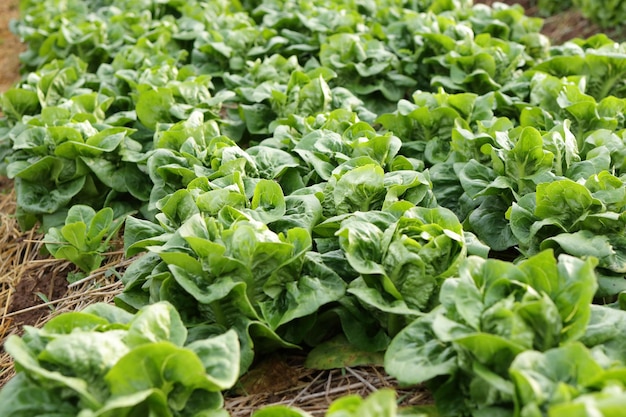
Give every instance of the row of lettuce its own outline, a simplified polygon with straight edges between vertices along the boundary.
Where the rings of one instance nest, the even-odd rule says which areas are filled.
[[[63,314],[50,320],[40,329],[27,327],[23,338],[11,337],[5,346],[22,370],[0,393],[2,400],[0,408],[7,411],[9,416],[133,416],[142,417],[147,415],[168,416],[175,415],[213,417],[228,417],[223,398],[220,392],[233,386],[239,378],[239,355],[237,335],[232,330],[211,338],[198,338],[194,341],[177,312],[169,303],[154,303],[134,315],[117,307],[102,303],[90,305],[82,311]],[[330,404],[326,417],[372,417],[383,411],[386,415],[397,415],[398,409],[394,392],[388,389],[379,391],[365,400],[356,395],[344,397]],[[285,406],[268,406],[253,413],[253,417],[312,417],[307,412]]]
[[[385,352],[384,369],[404,384],[428,383],[437,408],[397,411],[391,393],[384,391],[365,401],[350,396],[329,409],[329,415],[367,415],[379,406],[388,415],[554,416],[611,415],[626,404],[626,351],[621,340],[626,328],[626,145],[626,48],[602,35],[553,47],[540,32],[541,20],[526,17],[520,7],[474,5],[466,0],[203,1],[163,0],[30,0],[22,2],[22,19],[12,27],[28,44],[22,81],[0,98],[5,117],[0,120],[0,171],[14,179],[21,227],[41,226],[49,253],[72,261],[86,273],[99,267],[109,242],[123,226],[126,257],[138,256],[121,278],[125,288],[114,306],[97,305],[53,319],[41,329],[26,328],[23,338],[11,337],[5,345],[20,372],[0,393],[0,411],[6,416],[227,416],[220,392],[233,386],[258,356],[269,351],[323,346],[340,338],[366,352]],[[259,416],[307,415],[300,411],[282,407],[258,411]]]
[[[540,14],[548,16],[551,14],[561,13],[566,11],[575,6],[575,9],[581,12],[583,16],[589,19],[594,23],[605,29],[615,29],[616,27],[623,31],[624,27],[623,24],[626,17],[626,4],[618,0],[538,0],[534,2]]]

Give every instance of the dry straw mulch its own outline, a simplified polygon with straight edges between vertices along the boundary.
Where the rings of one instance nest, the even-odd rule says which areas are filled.
[[[10,183],[5,182],[0,199],[0,346],[10,334],[20,334],[24,325],[40,326],[51,318],[63,312],[80,310],[90,304],[98,302],[110,302],[122,290],[122,283],[116,278],[130,262],[123,259],[122,250],[109,253],[106,264],[85,278],[70,284],[66,281],[69,272],[75,272],[76,268],[69,262],[52,258],[42,254],[42,236],[34,230],[24,232],[19,229],[14,215],[15,209],[15,197]],[[13,374],[12,361],[3,349],[0,349],[0,388]]]
[[[328,370],[318,370],[308,369],[302,366],[303,360],[302,356],[284,357],[273,356],[260,363],[251,371],[243,377],[235,391],[236,396],[226,395],[225,407],[233,417],[248,417],[255,410],[268,405],[282,405],[300,408],[315,416],[323,416],[332,402],[343,396],[350,395],[358,395],[365,397],[382,388],[390,388],[395,390],[401,407],[421,406],[434,404],[431,394],[423,387],[408,389],[399,388],[395,380],[385,373],[382,367],[369,366]]]

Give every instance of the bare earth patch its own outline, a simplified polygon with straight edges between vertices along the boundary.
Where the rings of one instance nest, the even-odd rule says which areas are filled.
[[[19,0],[2,0],[0,3],[0,92],[6,91],[9,87],[19,79],[19,55],[24,49],[18,38],[11,33],[9,29],[9,24],[12,19],[17,19],[19,12]]]

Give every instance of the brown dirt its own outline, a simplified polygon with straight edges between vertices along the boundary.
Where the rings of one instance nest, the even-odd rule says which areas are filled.
[[[29,262],[36,268],[24,271],[12,292],[5,317],[10,319],[9,321],[13,327],[19,328],[25,325],[34,325],[43,318],[47,318],[54,307],[38,308],[39,305],[63,298],[68,288],[67,274],[75,268],[66,262],[55,262],[45,257],[37,256]],[[37,246],[38,241],[24,242],[24,239],[18,239],[17,243],[26,243],[27,248],[31,243]]]
[[[34,325],[41,319],[49,315],[49,310],[33,307],[44,302],[61,298],[67,291],[68,283],[66,277],[68,272],[72,269],[67,262],[55,262],[40,254],[41,248],[41,236],[37,234],[35,230],[24,232],[18,228],[13,214],[16,206],[14,193],[12,189],[12,181],[2,177],[0,181],[0,232],[3,236],[0,240],[0,284],[4,297],[0,297],[3,315],[2,324],[17,328],[26,325]]]
[[[9,22],[13,19],[17,19],[19,15],[19,0],[2,0],[0,3],[0,92],[5,91],[19,79],[19,55],[24,49],[18,38],[9,31]]]

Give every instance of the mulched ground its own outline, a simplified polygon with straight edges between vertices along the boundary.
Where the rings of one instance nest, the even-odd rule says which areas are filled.
[[[396,381],[385,373],[381,366],[345,367],[341,369],[323,370],[308,369],[303,366],[305,358],[303,353],[284,352],[272,355],[257,363],[250,372],[243,376],[235,388],[225,394],[225,407],[233,417],[249,417],[252,411],[268,405],[282,405],[293,406],[305,410],[314,416],[323,416],[331,403],[342,396],[355,394],[365,397],[382,388],[391,388],[396,390],[401,407],[433,405],[434,401],[429,392],[423,387],[415,387],[407,389],[398,387]]]
[[[42,254],[41,236],[34,231],[21,232],[14,219],[15,199],[11,180],[0,178],[0,345],[9,334],[19,333],[23,325],[39,325],[61,312],[80,309],[97,301],[110,302],[123,287],[115,277],[123,271],[130,261],[124,260],[120,250],[112,252],[104,266],[85,279],[70,285],[65,277],[76,269],[69,263],[52,259]],[[385,374],[380,367],[359,367],[328,371],[311,370],[303,366],[304,356],[296,354],[281,354],[264,359],[243,379],[238,388],[226,395],[226,406],[233,417],[249,416],[252,410],[268,404],[281,404],[297,406],[315,415],[323,415],[331,401],[345,394],[359,394],[364,396],[383,386],[397,389],[403,405],[433,404],[428,391],[420,387],[407,390],[397,388],[394,380]],[[8,29],[10,20],[18,17],[20,0],[0,0],[0,93],[5,91],[19,79],[19,54],[24,48]],[[599,32],[599,28],[585,19],[574,9],[545,19],[543,31],[556,45],[574,37],[587,37]],[[0,388],[13,374],[12,362],[0,347]],[[536,0],[505,1],[508,4],[521,3],[530,15],[537,15]],[[614,29],[607,34],[617,41],[626,41],[625,32]],[[475,3],[492,4],[493,0],[476,0]]]
[[[13,214],[15,210],[15,197],[11,182],[5,179],[0,180],[0,345],[10,334],[20,334],[24,325],[38,326],[62,312],[78,310],[96,302],[110,302],[122,290],[122,284],[115,276],[121,274],[131,261],[124,259],[121,250],[111,252],[105,265],[80,281],[69,284],[67,278],[69,273],[76,273],[76,269],[70,262],[53,259],[42,253],[41,235],[35,230],[24,232],[20,230]],[[0,346],[0,387],[14,374],[10,358]],[[116,245],[121,247],[121,242]]]
[[[24,48],[20,43],[18,38],[13,35],[9,30],[9,22],[13,19],[17,18],[19,13],[19,0],[0,0],[0,92],[6,91],[19,77],[19,54]]]

